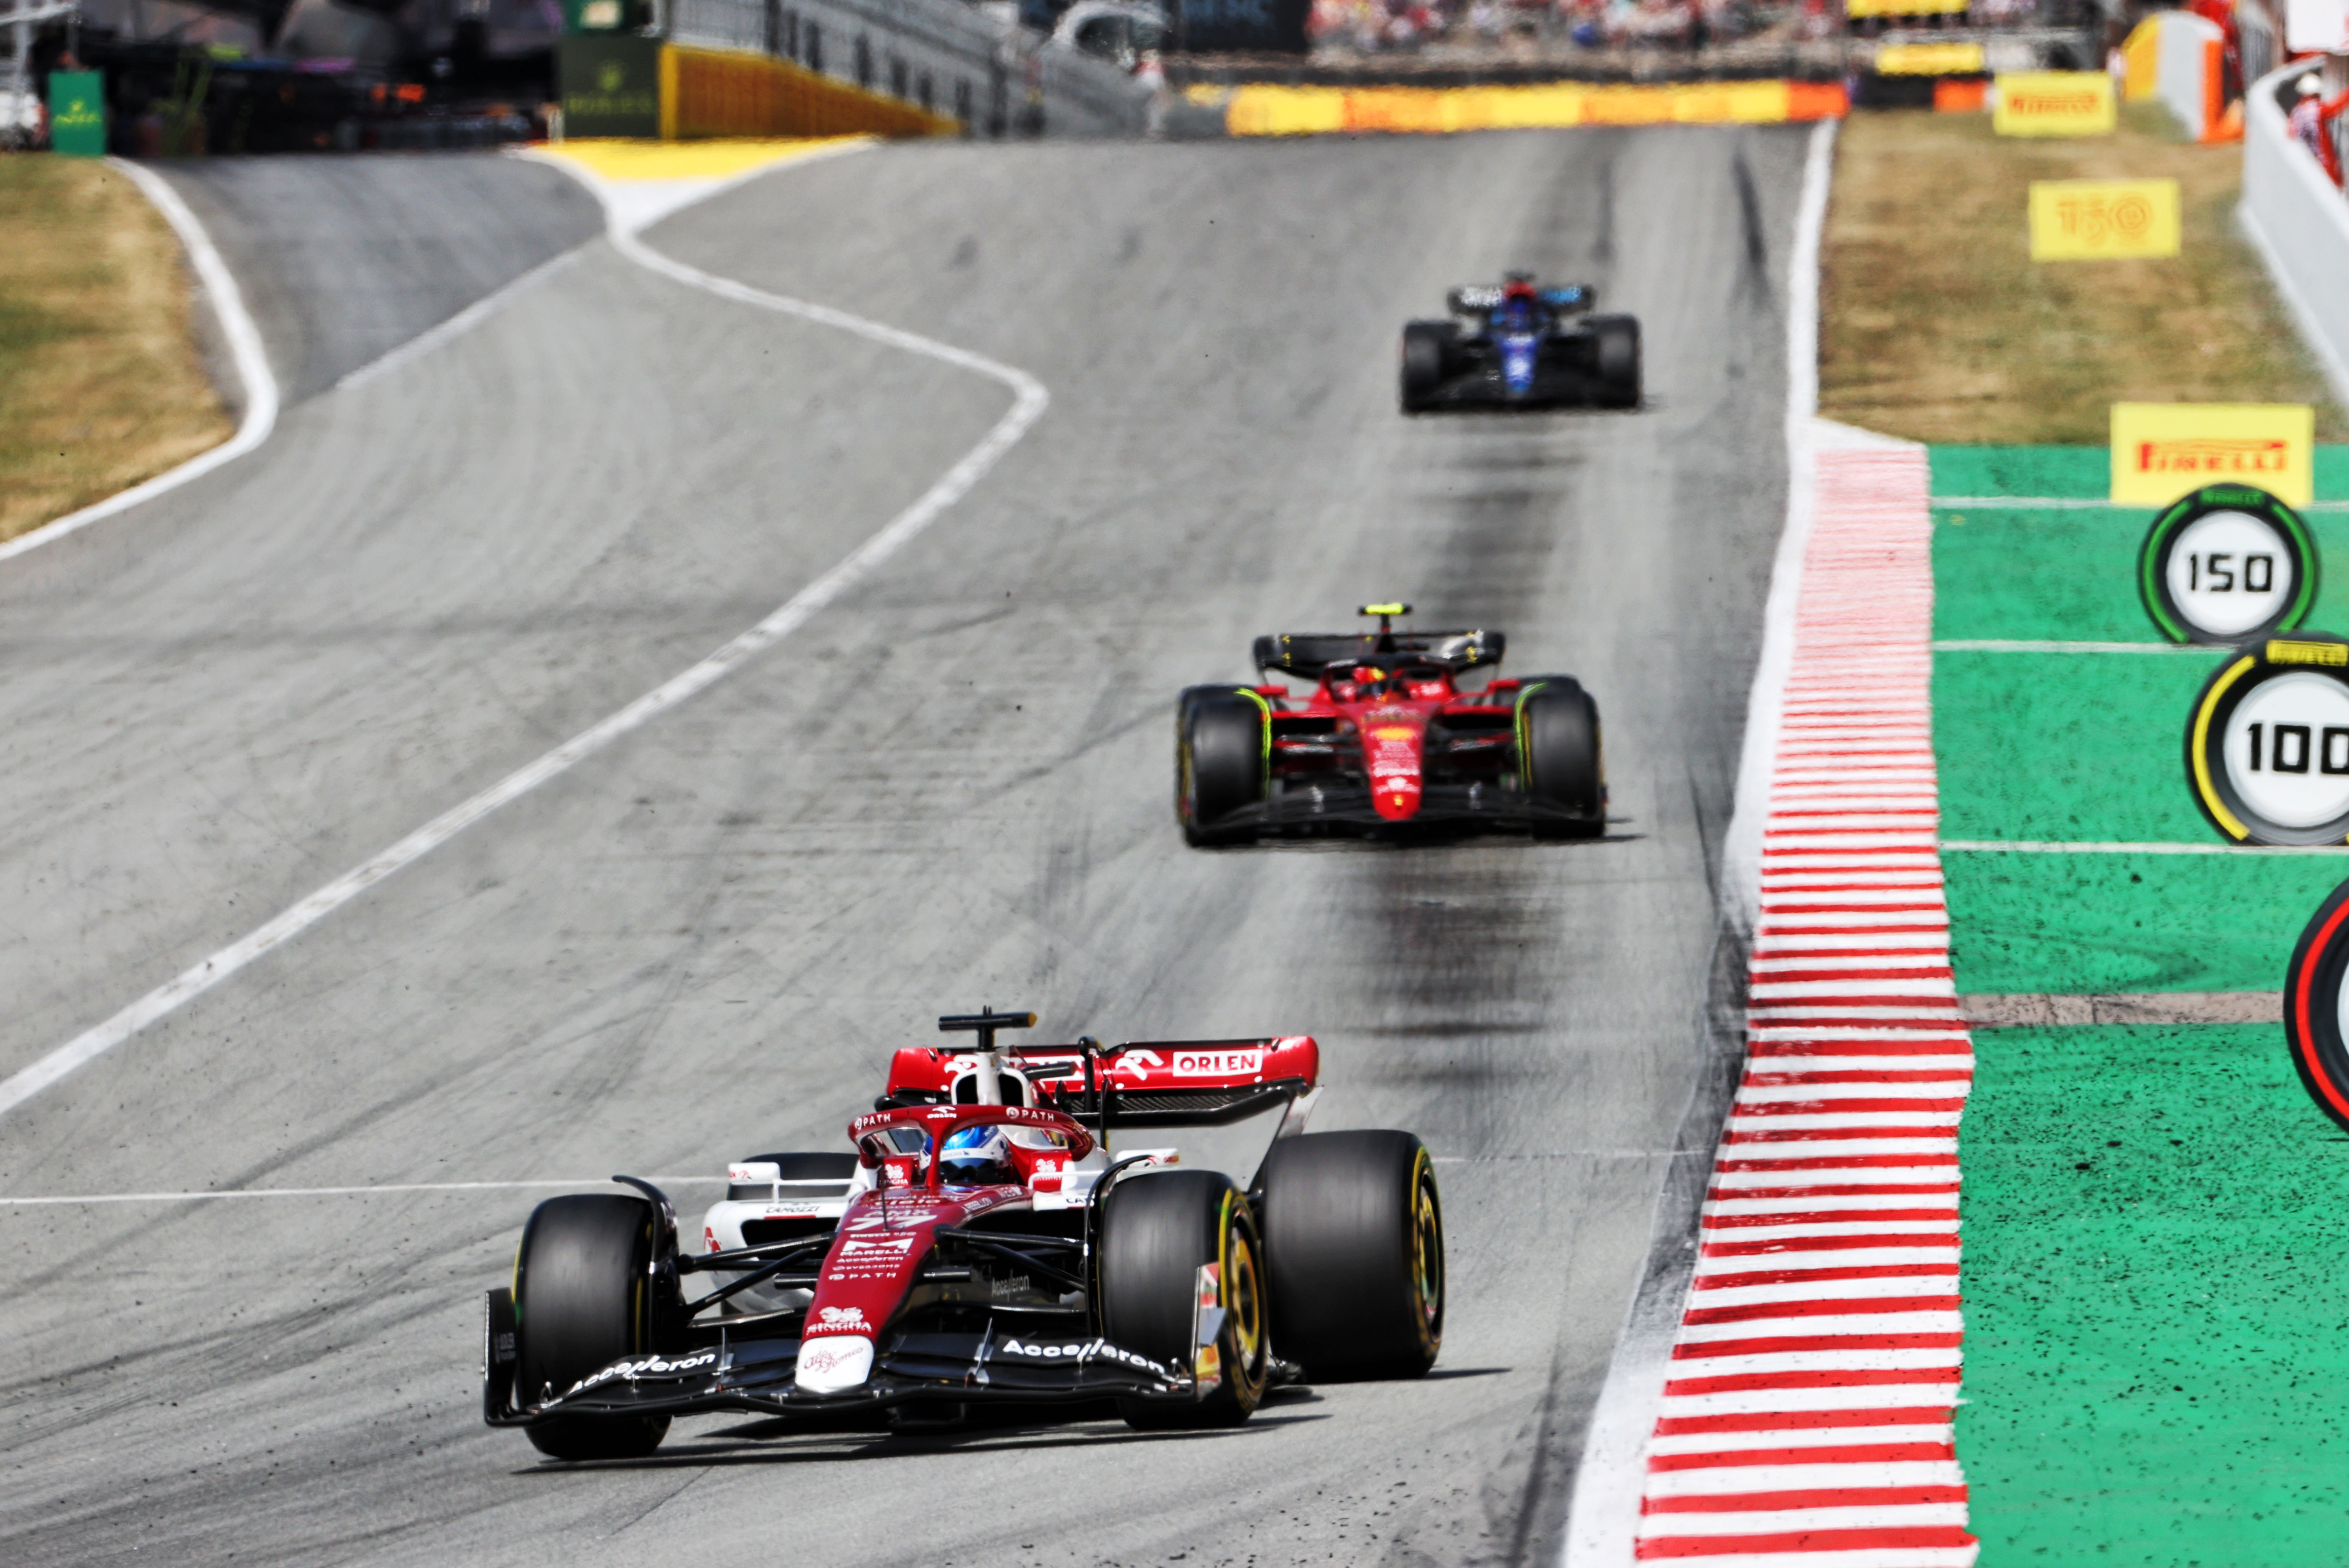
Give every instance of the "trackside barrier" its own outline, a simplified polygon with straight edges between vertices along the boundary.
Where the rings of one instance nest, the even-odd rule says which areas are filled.
[[[1611,125],[1770,123],[1841,118],[1849,105],[1842,84],[1766,80],[1667,86],[1555,84],[1449,88],[1293,87],[1253,84],[1231,90],[1225,126],[1231,136],[1259,136],[1372,132],[1443,133],[1491,130]]]
[[[957,119],[844,84],[788,61],[749,53],[726,52],[669,45],[661,53],[660,134],[664,140],[722,137],[822,136],[862,133],[893,137],[953,135],[963,128]]]
[[[954,121],[974,135],[1018,134],[1137,135],[1149,124],[1153,90],[1110,62],[1050,43],[1042,35],[954,0],[669,0],[667,36],[673,44],[790,63],[802,71]],[[722,90],[738,95],[780,89],[732,87]]]
[[[2288,66],[2257,81],[2246,94],[2244,191],[2240,217],[2325,372],[2336,399],[2349,404],[2349,292],[2339,286],[2349,272],[2349,202],[2333,187],[2309,150],[2292,136],[2279,98],[2279,90],[2307,69],[2304,64]]]

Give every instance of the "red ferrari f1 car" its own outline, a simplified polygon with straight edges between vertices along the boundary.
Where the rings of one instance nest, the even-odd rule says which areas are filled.
[[[520,1239],[511,1287],[490,1292],[484,1361],[484,1416],[492,1427],[520,1427],[543,1453],[570,1460],[639,1457],[657,1448],[676,1415],[712,1411],[836,1420],[863,1411],[893,1424],[944,1425],[980,1404],[1114,1404],[1137,1428],[1243,1422],[1274,1383],[1318,1376],[1417,1376],[1438,1356],[1444,1315],[1443,1225],[1433,1163],[1417,1137],[1397,1131],[1304,1132],[1319,1087],[1319,1050],[1312,1038],[998,1047],[997,1031],[1033,1026],[1033,1013],[942,1017],[941,1030],[977,1033],[976,1050],[899,1050],[875,1109],[848,1124],[853,1152],[761,1155],[730,1167],[727,1196],[705,1215],[698,1246],[682,1238],[671,1201],[647,1180],[616,1176],[632,1193],[560,1196],[538,1206]],[[1223,1124],[1278,1112],[1270,1149],[1245,1189],[1222,1173],[1182,1168],[1175,1148],[1125,1147],[1138,1133]]]
[[[1490,630],[1397,631],[1392,620],[1412,611],[1406,603],[1362,606],[1380,624],[1375,634],[1274,634],[1256,639],[1255,663],[1313,683],[1301,700],[1286,685],[1191,686],[1179,698],[1176,718],[1175,814],[1188,842],[1198,846],[1241,842],[1270,832],[1389,828],[1439,823],[1529,832],[1537,838],[1593,837],[1604,833],[1607,800],[1598,705],[1573,676],[1554,675],[1489,680],[1480,691],[1462,690],[1461,675],[1498,665],[1505,650],[1504,634]]]

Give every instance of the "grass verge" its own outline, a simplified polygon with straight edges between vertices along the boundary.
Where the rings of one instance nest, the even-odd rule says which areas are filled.
[[[99,161],[36,154],[0,154],[0,539],[11,537],[152,476],[229,438],[232,425],[198,359],[190,329],[191,291],[178,242],[166,222],[121,174]]]
[[[1843,129],[1824,246],[1820,413],[1828,418],[1926,442],[2105,443],[2114,400],[2304,402],[2316,406],[2320,440],[2349,431],[2255,255],[2235,228],[2242,154],[2240,146],[2204,147],[2177,140],[2166,109],[2133,104],[2113,137],[2060,140],[1996,138],[1987,115],[1890,111],[1854,115]],[[2180,182],[2184,222],[2182,255],[2173,260],[2033,262],[2028,257],[2027,191],[2034,179],[2166,177]]]

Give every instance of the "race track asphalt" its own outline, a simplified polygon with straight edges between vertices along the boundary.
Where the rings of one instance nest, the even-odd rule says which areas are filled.
[[[754,1149],[829,1147],[940,1011],[1030,1006],[1056,1038],[1316,1033],[1330,1086],[1316,1126],[1414,1128],[1442,1159],[1454,1293],[1443,1361],[1427,1380],[1293,1391],[1231,1433],[1142,1437],[1097,1420],[912,1438],[684,1422],[650,1463],[566,1470],[478,1419],[479,1312],[539,1190],[0,1207],[16,1277],[0,1299],[0,1559],[14,1563],[1508,1563],[1553,1560],[1580,1434],[1647,1251],[1659,1184],[1712,1050],[1715,875],[1783,499],[1784,275],[1804,149],[1800,130],[1662,129],[1276,143],[901,146],[778,170],[653,229],[652,244],[704,269],[918,330],[1026,369],[1054,400],[1030,434],[932,530],[760,661],[487,821],[0,1121],[0,1195],[97,1194],[711,1173]],[[752,624],[909,504],[1002,415],[1009,394],[969,372],[677,286],[596,244],[466,335],[356,389],[327,390],[359,351],[335,299],[401,300],[410,332],[579,238],[580,208],[541,168],[488,158],[296,161],[221,179],[275,182],[271,203],[210,202],[264,323],[306,322],[288,412],[254,456],[0,568],[6,945],[0,1075],[15,1070]],[[1399,595],[1430,621],[1505,628],[1514,672],[1577,672],[1604,706],[1615,823],[1607,842],[1185,848],[1170,818],[1170,699],[1186,682],[1242,677],[1254,633],[1346,628],[1357,602]],[[1645,324],[1650,406],[1634,413],[1402,420],[1392,407],[1397,327],[1507,265],[1588,281]],[[433,247],[304,249],[393,177],[477,267],[462,288],[408,275]],[[710,1187],[676,1189],[689,1223]]]

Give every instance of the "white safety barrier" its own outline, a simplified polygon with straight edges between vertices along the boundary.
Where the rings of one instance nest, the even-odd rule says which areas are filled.
[[[673,42],[762,53],[962,121],[973,135],[1037,134],[1133,135],[1147,129],[1154,90],[1111,62],[1050,41],[1042,35],[954,0],[669,0],[667,35]]]
[[[2157,90],[2163,102],[2171,109],[2192,140],[2200,140],[2208,135],[2220,109],[2224,33],[2217,25],[2196,14],[2170,10],[2147,20],[2158,25]]]
[[[2256,82],[2246,94],[2243,198],[2239,216],[2325,373],[2336,398],[2349,404],[2349,292],[2339,286],[2349,271],[2349,201],[2333,186],[2310,151],[2291,135],[2278,89],[2307,70],[2304,63],[2279,69]]]

